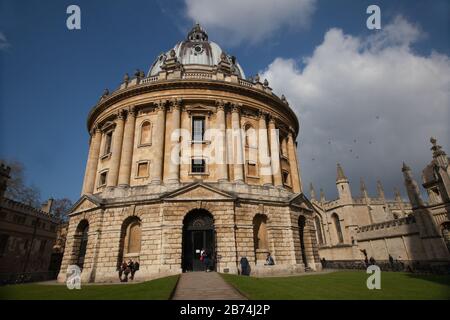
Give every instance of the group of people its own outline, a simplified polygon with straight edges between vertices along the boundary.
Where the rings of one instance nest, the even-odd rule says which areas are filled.
[[[130,275],[130,280],[134,279],[135,272],[139,270],[139,266],[140,266],[138,261],[134,261],[130,258],[127,263],[124,259],[118,269],[119,276],[119,280],[122,282],[128,282],[128,278]]]
[[[247,257],[243,256],[240,260],[240,264],[241,268],[240,273],[241,275],[245,275],[249,276],[251,272],[251,267]],[[270,252],[268,254],[267,252],[266,260],[264,264],[264,265],[268,266],[272,266],[275,265],[275,261]]]

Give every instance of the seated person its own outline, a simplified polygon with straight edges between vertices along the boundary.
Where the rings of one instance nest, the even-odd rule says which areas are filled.
[[[273,258],[270,253],[270,251],[267,255],[266,261],[265,265],[274,265],[275,263]]]

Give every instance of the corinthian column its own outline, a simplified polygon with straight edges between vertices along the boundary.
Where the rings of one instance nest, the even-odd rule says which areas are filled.
[[[124,187],[129,186],[131,174],[132,161],[134,144],[134,137],[136,117],[134,106],[128,110],[127,117],[125,124],[121,153],[120,166],[119,170],[118,185]]]
[[[156,184],[160,184],[162,180],[163,176],[163,170],[164,148],[165,126],[165,101],[159,101],[157,108],[157,115],[155,131],[154,148],[154,161],[153,165],[151,169],[151,183]]]
[[[219,181],[227,181],[228,179],[227,157],[226,148],[227,147],[226,142],[226,126],[224,101],[217,101],[217,111],[216,118],[218,130],[219,130],[218,135],[219,135],[216,141],[216,157],[217,177]]]
[[[267,114],[262,112],[259,115],[259,164],[259,174],[263,185],[272,185],[272,177],[271,160],[269,154],[268,132],[267,129],[266,118]]]
[[[86,168],[85,179],[83,187],[82,194],[92,194],[94,190],[95,180],[98,162],[101,142],[102,136],[101,132],[99,128],[95,128],[92,133],[91,140]]]
[[[117,115],[116,126],[113,135],[113,140],[111,160],[111,164],[108,176],[107,187],[112,187],[117,186],[119,170],[121,156],[122,150],[123,134],[124,130],[124,118],[121,110]]]
[[[233,152],[234,156],[233,158],[234,176],[234,182],[244,182],[243,161],[242,136],[240,125],[239,114],[239,109],[237,105],[233,105],[232,110],[232,119],[233,139],[235,143]]]
[[[181,120],[180,103],[181,101],[177,99],[173,101],[172,112],[172,118],[173,130],[170,136],[171,149],[169,160],[168,158],[169,164],[169,175],[168,179],[169,183],[176,183],[180,181],[180,128]]]
[[[281,173],[280,158],[279,136],[275,126],[275,121],[272,117],[269,122],[270,149],[271,157],[272,170],[274,185],[278,187],[282,187],[283,185]]]
[[[294,143],[293,132],[289,129],[287,147],[289,163],[291,173],[292,181],[292,187],[294,192],[297,193],[302,191],[298,165],[296,153],[296,149]]]

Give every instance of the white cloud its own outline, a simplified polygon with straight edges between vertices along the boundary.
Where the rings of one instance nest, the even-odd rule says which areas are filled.
[[[339,29],[332,29],[327,32],[322,43],[315,50],[312,55],[299,61],[279,58],[275,59],[262,74],[262,79],[267,78],[274,90],[280,94],[284,93],[300,119],[299,151],[304,185],[314,182],[317,190],[322,185],[329,196],[335,194],[336,161],[341,163],[352,182],[354,193],[359,193],[359,177],[363,175],[373,191],[377,178],[382,178],[387,193],[391,195],[393,186],[403,187],[401,168],[402,161],[407,161],[419,180],[422,168],[431,160],[429,137],[436,136],[440,144],[450,153],[449,129],[450,117],[450,60],[448,56],[433,52],[428,56],[422,56],[413,52],[410,45],[424,36],[422,32],[403,18],[398,17],[378,34],[363,38],[345,34]]]
[[[268,38],[276,31],[283,26],[303,28],[309,24],[311,16],[315,9],[316,0],[244,0],[185,0],[187,16],[194,21],[200,23],[210,30],[215,32],[218,39],[227,44],[235,45],[244,41],[251,43],[256,43]]]
[[[1,32],[0,33],[0,51],[3,50],[5,50],[10,47],[10,44],[7,39],[5,35]]]

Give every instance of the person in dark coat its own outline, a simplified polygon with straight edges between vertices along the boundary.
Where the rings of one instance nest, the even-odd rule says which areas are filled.
[[[123,281],[126,282],[128,282],[128,276],[131,272],[131,270],[130,263],[125,263],[124,266],[125,270],[124,268],[124,273],[125,277]]]
[[[274,259],[273,258],[270,253],[271,252],[267,253],[266,261],[265,265],[275,265]]]
[[[241,270],[241,274],[244,275],[249,276],[250,274],[250,265],[248,259],[246,257],[242,257],[240,260]]]
[[[133,268],[131,270],[131,275],[130,279],[133,280],[134,280],[134,278],[135,272],[139,270],[139,266],[140,266],[138,261],[135,261],[133,264]]]
[[[389,262],[392,270],[394,270],[394,259],[389,253]]]

